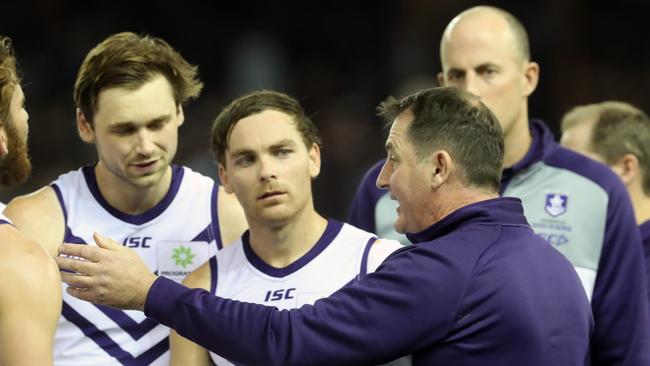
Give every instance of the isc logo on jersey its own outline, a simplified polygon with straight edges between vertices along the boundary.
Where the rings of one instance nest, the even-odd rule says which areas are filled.
[[[287,288],[289,289],[285,289],[271,290],[267,291],[265,297],[264,302],[275,301],[285,300],[289,299],[293,299],[294,297],[293,293],[295,292],[296,288]]]
[[[151,248],[151,243],[152,237],[129,237],[124,239],[123,244],[125,246],[129,248]]]

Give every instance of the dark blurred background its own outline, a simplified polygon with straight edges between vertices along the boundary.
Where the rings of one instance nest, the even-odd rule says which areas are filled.
[[[0,33],[12,37],[23,74],[30,122],[30,146],[34,170],[31,179],[21,187],[0,192],[0,200],[6,202],[16,195],[28,192],[47,184],[61,173],[95,161],[95,148],[84,144],[77,138],[72,90],[77,70],[87,52],[110,34],[123,31],[147,33],[164,38],[191,63],[199,65],[205,87],[200,98],[185,109],[186,122],[181,129],[177,162],[214,177],[216,170],[206,149],[210,122],[230,99],[255,89],[268,88],[286,92],[299,99],[320,129],[324,141],[322,174],[315,182],[316,207],[324,214],[343,220],[357,184],[366,169],[383,156],[384,130],[374,108],[388,95],[400,95],[433,85],[440,68],[438,50],[440,37],[447,23],[462,10],[482,3],[460,0],[345,2],[226,2],[190,0],[172,2],[106,1],[2,1]],[[530,101],[530,116],[544,119],[557,134],[559,118],[573,105],[612,99],[627,101],[649,112],[650,56],[647,23],[650,3],[643,1],[596,2],[583,0],[569,1],[489,2],[510,11],[522,21],[529,33],[533,58],[541,65],[541,81]]]

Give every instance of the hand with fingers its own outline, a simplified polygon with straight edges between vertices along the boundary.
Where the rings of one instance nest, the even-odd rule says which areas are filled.
[[[143,310],[148,292],[157,276],[152,273],[134,251],[96,233],[93,235],[97,247],[87,245],[71,244],[62,244],[59,248],[59,256],[55,259],[61,271],[62,281],[68,284],[67,292],[76,298],[121,309]]]

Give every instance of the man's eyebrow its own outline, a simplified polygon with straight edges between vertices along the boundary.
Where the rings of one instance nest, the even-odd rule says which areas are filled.
[[[294,141],[290,139],[284,139],[270,146],[270,149],[273,150],[284,147],[291,147],[296,145],[295,141]]]
[[[247,148],[242,148],[231,151],[228,155],[231,157],[235,157],[238,156],[252,153],[252,150]]]
[[[153,118],[149,120],[144,124],[148,125],[154,123],[164,122],[170,120],[171,118],[171,114],[164,114],[166,115],[161,115],[157,117]],[[109,126],[112,128],[118,128],[133,125],[137,123],[130,121],[120,121],[118,122],[113,123]]]

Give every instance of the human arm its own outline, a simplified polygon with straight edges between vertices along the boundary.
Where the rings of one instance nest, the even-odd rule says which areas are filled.
[[[592,306],[595,322],[591,351],[592,365],[641,365],[650,364],[650,341],[647,296],[644,270],[642,246],[629,199],[623,189],[615,189],[610,192],[604,242],[592,299]]]
[[[53,338],[61,310],[61,289],[59,273],[54,262],[38,244],[27,239],[13,227],[1,225],[3,242],[0,251],[0,266],[3,270],[3,278],[0,282],[0,365],[51,365],[53,361]]]
[[[7,206],[4,213],[22,233],[32,240],[38,243],[53,257],[57,256],[57,248],[62,243],[65,232],[65,222],[64,215],[55,192],[53,188],[48,186],[41,189],[30,194],[14,198]]]
[[[150,290],[144,312],[164,324],[174,328],[181,334],[230,360],[245,364],[289,365],[298,364],[376,364],[389,361],[420,349],[433,346],[445,336],[453,320],[456,305],[460,300],[463,279],[450,263],[432,256],[421,262],[413,261],[414,253],[405,251],[392,257],[375,273],[370,274],[361,281],[345,287],[329,297],[318,301],[312,306],[304,306],[299,309],[279,311],[275,308],[218,298],[204,291],[187,289],[164,279],[158,279]]]
[[[71,245],[62,245],[62,253],[88,258],[90,263],[69,258],[56,258],[60,268],[80,272],[84,275],[62,273],[63,280],[71,285],[67,292],[80,299],[126,309],[143,309],[146,300],[145,314],[176,330],[179,334],[232,361],[247,364],[287,365],[296,364],[376,364],[388,361],[426,347],[431,347],[444,338],[450,328],[468,278],[465,269],[459,269],[457,262],[420,246],[409,247],[392,256],[374,273],[368,275],[362,280],[345,287],[328,298],[317,301],[315,305],[287,311],[279,311],[275,308],[219,298],[202,289],[191,289],[151,274],[137,256],[116,243],[111,244],[98,240],[98,247]]]
[[[177,366],[191,365],[200,366],[210,366],[213,364],[210,358],[209,353],[206,349],[189,340],[182,337],[172,329],[170,332],[170,366]],[[182,283],[189,288],[198,288],[208,290],[210,285],[210,263],[206,262],[201,266],[187,276]]]

